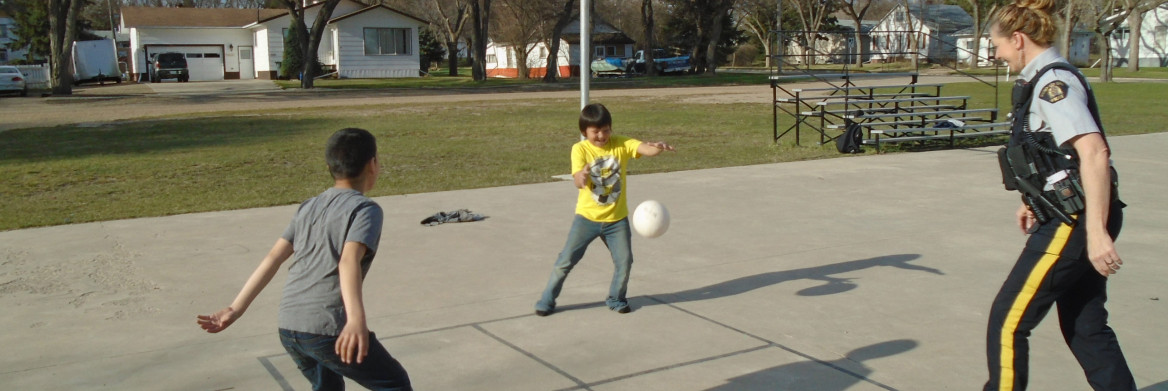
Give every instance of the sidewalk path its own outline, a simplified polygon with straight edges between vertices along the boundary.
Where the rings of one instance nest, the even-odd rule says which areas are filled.
[[[564,182],[377,198],[386,211],[382,248],[364,284],[371,330],[407,368],[418,390],[672,390],[970,390],[983,383],[986,310],[1026,239],[1012,225],[1018,197],[1001,189],[993,148],[882,155],[630,176],[630,206],[650,198],[663,202],[674,216],[669,233],[657,239],[634,238],[636,261],[630,287],[633,313],[619,315],[602,306],[612,268],[605,248],[597,241],[567,282],[558,312],[544,319],[531,312],[568,230],[576,190]],[[0,232],[0,347],[0,390],[306,390],[308,385],[282,350],[275,332],[277,305],[285,276],[281,273],[235,326],[214,336],[197,328],[194,316],[226,306],[285,226],[295,205]],[[1128,210],[1118,248],[1126,263],[1109,287],[1111,318],[1142,390],[1168,390],[1167,265],[1163,256],[1168,229],[1167,133],[1112,138]],[[1085,390],[1089,387],[1058,332],[1056,318],[1050,316],[1032,336],[1032,390]],[[418,222],[435,212],[460,208],[491,216],[485,221],[424,227]]]

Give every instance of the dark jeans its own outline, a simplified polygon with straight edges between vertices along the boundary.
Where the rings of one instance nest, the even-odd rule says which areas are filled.
[[[304,375],[311,382],[313,391],[345,390],[344,378],[346,377],[371,390],[400,391],[412,391],[408,375],[403,367],[388,352],[376,338],[375,334],[370,332],[368,354],[361,363],[344,364],[335,352],[336,336],[328,336],[280,329],[279,334],[282,344]]]

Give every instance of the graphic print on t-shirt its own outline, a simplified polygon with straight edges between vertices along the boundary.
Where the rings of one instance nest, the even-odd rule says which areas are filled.
[[[591,182],[589,186],[592,193],[592,198],[596,201],[598,205],[608,205],[616,202],[619,198],[622,190],[620,176],[621,168],[619,160],[613,155],[596,158],[591,164],[589,174]]]

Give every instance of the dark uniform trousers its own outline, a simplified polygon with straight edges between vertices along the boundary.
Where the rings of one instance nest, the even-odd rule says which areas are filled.
[[[1136,390],[1133,378],[1113,330],[1107,325],[1106,296],[1106,278],[1095,271],[1087,256],[1085,220],[1072,227],[1052,218],[1029,237],[1026,246],[995,299],[989,317],[987,348],[990,375],[984,391],[1025,390],[1028,378],[1028,337],[1053,304],[1057,304],[1060,327],[1065,340],[1084,371],[1093,390],[1122,391]],[[1117,237],[1122,225],[1122,204],[1117,201],[1110,207],[1108,230],[1113,239]]]

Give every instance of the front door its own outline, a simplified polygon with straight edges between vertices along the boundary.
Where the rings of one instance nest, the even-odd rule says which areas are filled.
[[[252,47],[239,47],[239,59],[240,79],[254,79],[255,75],[253,53]]]

